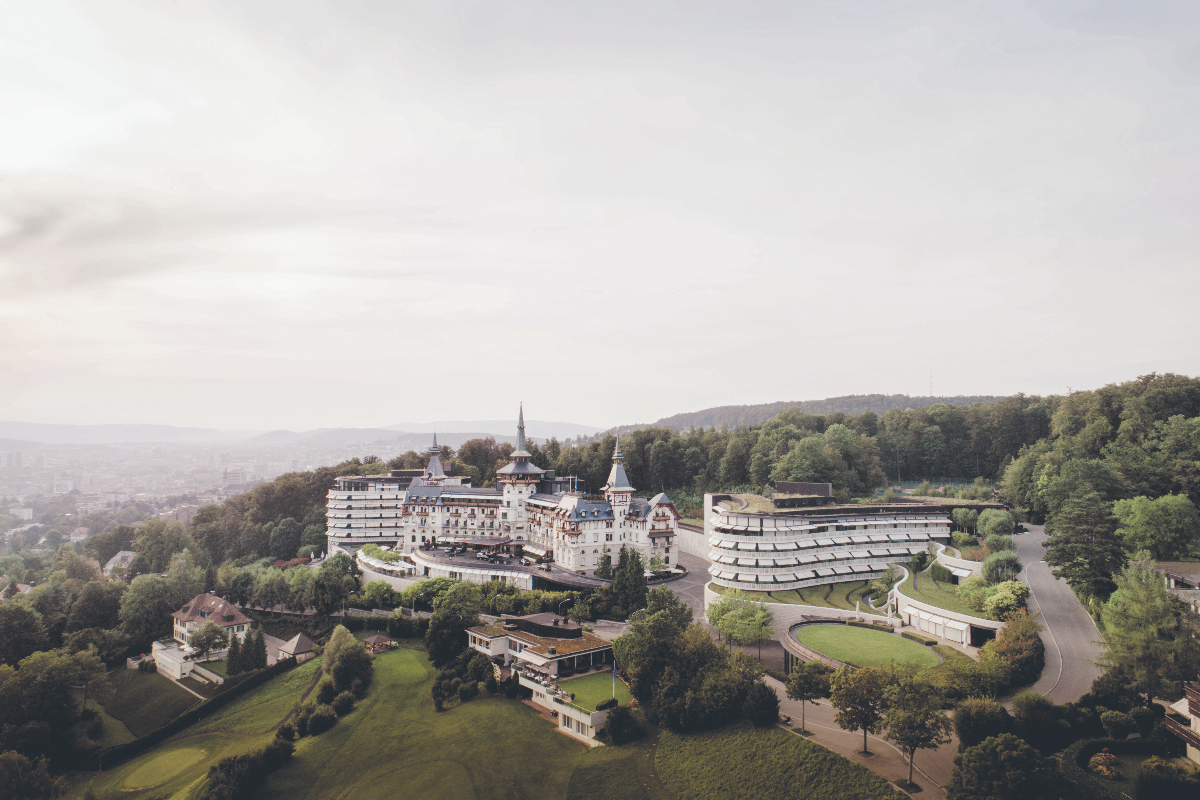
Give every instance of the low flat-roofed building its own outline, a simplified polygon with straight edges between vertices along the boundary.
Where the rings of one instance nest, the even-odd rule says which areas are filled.
[[[494,623],[467,629],[470,647],[511,668],[519,677],[520,684],[530,690],[532,702],[550,712],[562,732],[591,746],[598,746],[597,731],[601,730],[609,712],[576,705],[571,696],[558,688],[558,680],[569,675],[611,669],[613,657],[612,643],[585,630],[579,624],[550,613],[542,613],[519,617],[505,616]]]
[[[495,623],[468,629],[469,645],[507,667],[517,662],[537,674],[557,677],[586,671],[612,662],[612,643],[583,629],[579,624],[551,613],[542,613],[518,617],[505,616]]]

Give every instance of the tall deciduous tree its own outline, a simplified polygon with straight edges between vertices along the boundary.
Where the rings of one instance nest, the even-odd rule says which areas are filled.
[[[227,643],[228,639],[225,629],[212,620],[207,620],[189,636],[188,643],[197,653],[199,657],[204,658],[212,651]]]
[[[807,734],[805,718],[807,704],[820,698],[828,696],[830,689],[830,670],[823,664],[817,661],[811,661],[794,667],[788,677],[786,688],[787,695],[790,699],[800,701],[802,713],[802,725],[801,732]]]
[[[933,749],[950,741],[951,722],[942,711],[942,696],[932,685],[909,678],[905,678],[885,689],[885,702],[887,709],[882,722],[887,729],[885,737],[907,753],[910,767],[907,783],[912,784],[915,753],[916,749]]]
[[[863,755],[870,755],[867,743],[867,734],[879,731],[883,718],[886,688],[888,683],[886,674],[877,668],[867,667],[856,669],[844,665],[834,672],[830,680],[830,695],[832,704],[837,710],[835,720],[839,726],[848,731],[863,730]]]
[[[0,602],[0,663],[16,666],[21,660],[34,652],[48,647],[48,638],[40,614],[25,603],[18,601]]]
[[[1157,560],[1173,560],[1195,554],[1200,550],[1200,517],[1194,504],[1186,495],[1172,494],[1153,499],[1143,496],[1114,502],[1114,512],[1119,524],[1116,533],[1130,554],[1145,549]]]

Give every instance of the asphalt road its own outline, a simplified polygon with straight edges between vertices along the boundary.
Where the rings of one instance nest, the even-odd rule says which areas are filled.
[[[1054,577],[1050,566],[1044,562],[1044,544],[1046,537],[1043,526],[1027,525],[1028,533],[1014,536],[1015,548],[1025,567],[1022,578],[1031,588],[1030,612],[1040,612],[1039,620],[1044,627],[1041,635],[1046,648],[1046,667],[1033,689],[1060,704],[1077,700],[1090,690],[1093,681],[1103,673],[1095,664],[1103,652],[1100,634],[1095,624],[1065,581]]]

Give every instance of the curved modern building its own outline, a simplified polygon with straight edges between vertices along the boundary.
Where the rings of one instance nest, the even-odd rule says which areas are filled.
[[[879,577],[891,563],[902,562],[927,549],[931,540],[948,541],[951,523],[948,506],[914,503],[867,505],[831,505],[821,496],[797,498],[776,495],[772,500],[755,495],[705,494],[705,534],[711,547],[709,572],[715,585],[751,591],[776,591]]]

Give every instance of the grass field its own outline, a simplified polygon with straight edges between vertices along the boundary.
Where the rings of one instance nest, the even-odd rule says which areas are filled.
[[[298,740],[295,757],[256,793],[256,800],[336,800],[413,797],[425,800],[488,798],[565,798],[569,800],[705,800],[712,798],[899,799],[884,781],[834,753],[776,727],[762,732],[746,725],[689,736],[651,731],[643,740],[624,746],[591,749],[564,735],[525,704],[499,697],[479,698],[437,714],[428,691],[436,673],[424,653],[402,647],[379,656],[375,662],[375,684],[369,696],[325,734]],[[218,759],[259,750],[270,741],[269,736],[237,736],[199,730],[219,721],[225,730],[253,733],[275,725],[275,710],[289,711],[315,676],[318,662],[310,662],[233,702],[229,708],[140,757],[97,776],[73,774],[73,797],[90,784],[100,800],[187,800],[203,782],[208,769]]]
[[[951,584],[944,584],[936,581],[928,575],[917,575],[903,582],[900,586],[900,591],[910,598],[947,610],[978,617],[982,617],[981,613],[971,608],[959,597],[957,587]]]
[[[300,740],[293,762],[270,778],[258,797],[278,800],[411,797],[432,800],[470,798],[566,797],[571,773],[587,747],[559,733],[528,706],[503,698],[479,698],[440,713],[435,712],[428,689],[435,673],[424,653],[398,648],[375,659],[375,686],[359,708],[322,736]]]
[[[809,800],[902,800],[904,796],[883,779],[827,749],[793,733],[773,727],[761,731],[742,723],[722,730],[686,735],[664,732],[659,743],[656,761],[657,773],[667,788],[675,797],[690,800],[782,800],[786,798]]]
[[[267,682],[262,687],[206,718],[188,729],[188,734],[211,732],[229,732],[255,734],[268,732],[288,714],[311,684],[321,667],[321,659],[313,659]]]
[[[845,625],[822,624],[802,627],[795,634],[799,642],[828,657],[862,666],[888,666],[893,660],[898,664],[908,664],[918,668],[936,667],[939,663],[937,657],[925,646],[893,634]]]
[[[613,697],[614,680],[611,672],[605,672],[560,682],[559,687],[567,692],[576,694],[574,705],[591,711],[595,710],[597,704]],[[615,681],[616,697],[621,705],[629,705],[632,698],[627,686],[619,679]]]
[[[87,707],[99,714],[103,726],[101,734],[96,740],[97,744],[102,748],[111,747],[131,741],[136,738],[124,723],[108,714],[104,707],[90,697],[87,702]],[[73,694],[77,700],[83,699],[81,690],[74,690]]]
[[[177,749],[169,749],[155,758],[148,760],[125,777],[125,791],[131,791],[152,788],[161,784],[203,759],[207,754],[205,750],[195,747],[182,747]]]
[[[115,693],[105,706],[105,712],[121,721],[134,737],[143,736],[167,723],[201,701],[166,678],[155,673],[142,673],[135,670],[115,670],[108,677]]]

